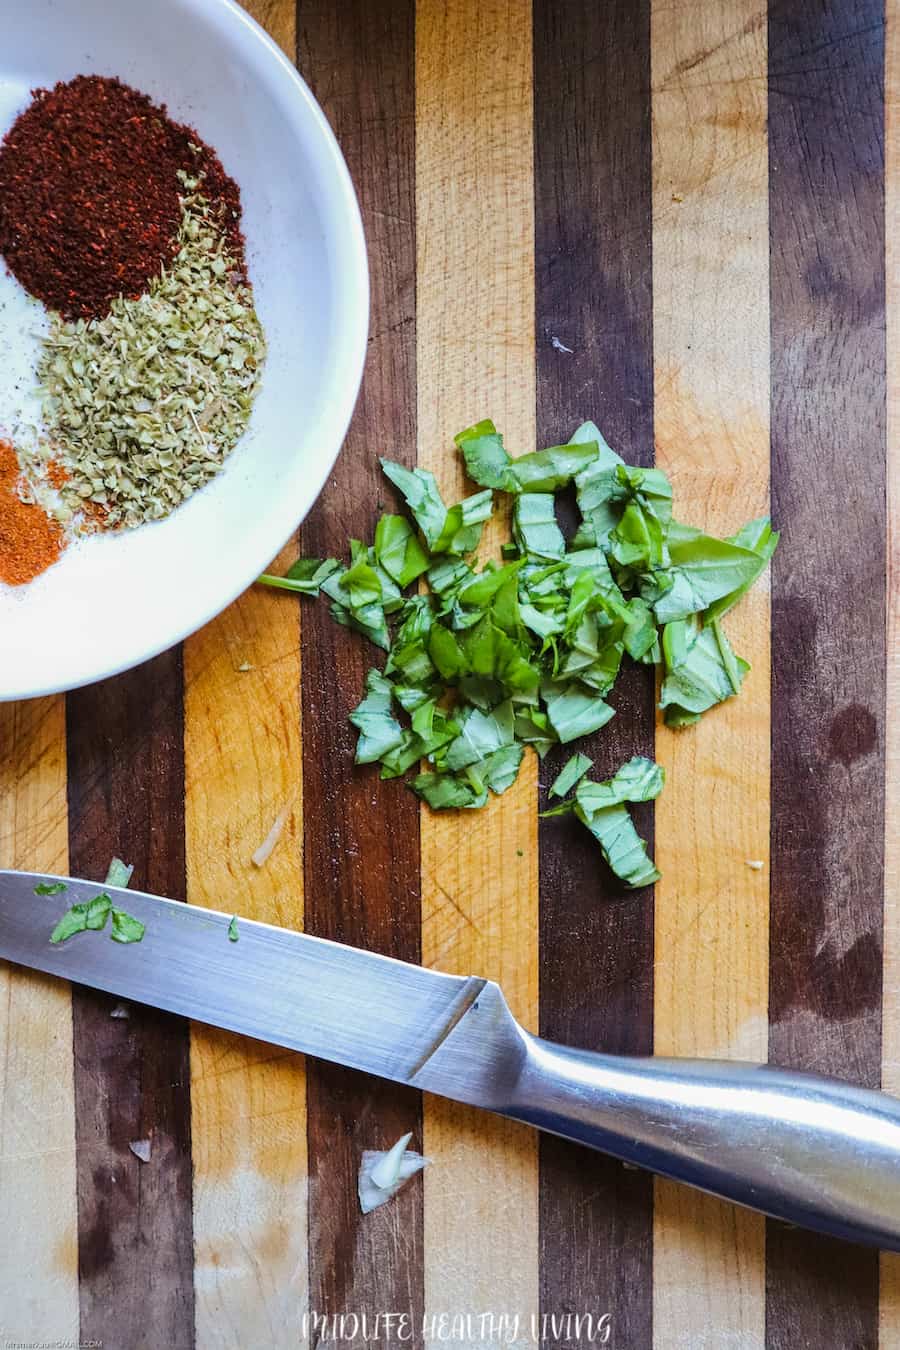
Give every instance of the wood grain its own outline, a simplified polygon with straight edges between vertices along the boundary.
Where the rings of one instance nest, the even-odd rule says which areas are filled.
[[[416,63],[416,159],[419,463],[434,472],[446,501],[458,500],[468,489],[451,439],[458,430],[487,415],[496,422],[514,454],[534,446],[532,63],[530,6],[522,0],[453,0],[444,6],[421,0],[417,8]],[[427,1315],[495,1312],[527,1317],[538,1308],[537,1151],[534,1135],[512,1124],[436,1099],[425,1099],[425,1147],[436,1163],[425,1175],[425,1291]],[[537,1026],[537,838],[536,763],[527,755],[516,784],[481,812],[434,813],[422,808],[422,961],[452,973],[481,975],[499,980],[514,1012],[528,1026]],[[508,520],[502,513],[484,535],[481,556],[493,554],[508,535]]]
[[[587,416],[596,420],[611,444],[632,464],[649,465],[653,458],[653,384],[651,255],[650,3],[603,5],[535,0],[535,134],[537,425],[540,444],[558,444]],[[621,895],[601,867],[595,844],[575,821],[545,821],[541,827],[541,1032],[578,1046],[647,1054],[652,1048],[653,892]],[[609,1311],[613,1328],[637,1348],[651,1344],[651,1178],[552,1138],[541,1139],[541,1300],[546,1311]],[[635,753],[653,754],[654,685],[647,669],[624,670],[611,699],[619,714],[586,748],[601,778]],[[652,812],[644,807],[635,813],[640,832],[653,844]],[[565,754],[547,759],[541,780],[550,783]]]
[[[186,870],[189,902],[217,907],[232,904],[245,916],[298,929],[303,925],[302,770],[300,731],[300,608],[257,586],[185,645]],[[198,1347],[243,1347],[261,1338],[274,1350],[296,1346],[301,1318],[308,1301],[306,1097],[303,1059],[220,1031],[193,1026],[191,1044],[195,1336]],[[296,7],[292,0],[254,0],[248,9],[293,60],[296,47]],[[278,844],[264,869],[253,866],[252,855],[286,805],[291,808]],[[283,570],[297,555],[294,540],[272,566]]]
[[[885,820],[885,900],[884,923],[882,1087],[900,1096],[900,453],[897,446],[900,435],[900,223],[900,4],[893,0],[887,6],[885,68],[885,220],[887,420],[887,525],[886,586],[887,634]],[[883,1254],[880,1269],[880,1350],[900,1350],[900,1256]]]
[[[78,1339],[77,1225],[71,994],[68,985],[5,965],[0,968],[0,1262],[0,1340]],[[66,874],[68,867],[64,699],[50,698],[0,706],[0,866]],[[58,911],[48,905],[48,937]]]
[[[713,7],[679,0],[653,8],[654,227],[653,232],[656,461],[672,478],[676,517],[726,536],[769,509],[768,173],[766,119],[766,14],[758,0],[732,0]],[[655,1053],[764,1061],[767,1053],[770,680],[768,585],[760,583],[725,622],[736,649],[753,667],[739,695],[683,732],[657,728],[657,757],[668,777],[656,811],[656,861],[664,876],[656,888]],[[671,1183],[656,1183],[653,1340],[657,1348],[707,1344],[711,1327],[718,1343],[761,1348],[765,1341],[764,1224],[760,1217]],[[748,867],[748,859],[767,863],[761,872]]]
[[[382,453],[409,464],[415,459],[414,11],[412,3],[312,0],[299,10],[299,63],[337,133],[359,194],[369,246],[373,315],[366,373],[359,405],[332,479],[302,532],[306,554],[345,553],[349,537],[371,539],[386,489],[376,457]],[[420,899],[417,801],[398,782],[380,783],[375,770],[353,768],[355,735],[346,718],[361,696],[365,673],[379,655],[364,640],[336,626],[324,603],[303,612],[303,745],[306,924],[310,931],[416,962],[420,955]],[[418,1094],[318,1063],[308,1073],[311,1309],[331,1313],[406,1312],[420,1328],[422,1311],[422,1182],[411,1182],[391,1205],[361,1218],[355,1181],[363,1149],[387,1147],[409,1129],[421,1148],[421,1103]]]
[[[297,35],[297,0],[246,0],[244,7],[282,49],[292,62],[296,59]]]
[[[185,646],[186,857],[189,902],[236,909],[240,915],[295,928],[303,926],[302,811],[302,768],[300,730],[300,611],[293,599],[254,587]],[[191,1036],[192,1135],[194,1176],[194,1269],[197,1345],[241,1348],[261,1338],[274,1350],[296,1346],[301,1315],[307,1304],[307,1193],[306,1104],[304,1064],[300,1056],[196,1025]],[[290,809],[276,848],[263,868],[256,867],[250,859],[284,808]],[[274,566],[284,568],[298,555],[294,542]]]
[[[177,1350],[193,1345],[192,1209],[188,1024],[182,1019],[132,1004],[128,1018],[110,1018],[116,999],[77,987],[73,991],[81,1339],[150,1350],[162,1345]],[[74,875],[102,879],[114,854],[135,865],[135,885],[180,900],[185,892],[181,652],[176,648],[134,671],[67,696],[70,867]],[[150,1138],[152,1158],[144,1164],[129,1149],[130,1142]]]
[[[770,1047],[772,1061],[834,1073],[874,1086],[880,1080],[885,708],[885,412],[883,122],[883,12],[876,0],[838,0],[826,7],[774,3],[769,9],[769,95],[772,345],[772,512],[785,530],[773,570],[773,717]],[[876,1254],[770,1224],[768,1236],[767,1341],[771,1349],[802,1344],[876,1345],[878,1265]]]

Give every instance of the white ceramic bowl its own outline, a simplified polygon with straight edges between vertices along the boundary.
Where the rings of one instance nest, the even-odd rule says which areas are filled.
[[[48,572],[24,588],[0,588],[0,701],[77,687],[131,667],[166,649],[208,621],[252,583],[308,512],[337,457],[357,395],[365,353],[368,317],[368,281],[365,245],[356,198],[340,151],[316,101],[285,57],[242,9],[226,0],[1,0],[0,135],[29,100],[29,90],[83,73],[117,76],[166,105],[174,119],[194,125],[241,187],[250,272],[269,345],[268,363],[249,429],[217,479],[159,525],[80,541]],[[29,324],[18,284],[0,277],[0,344],[9,383],[27,381],[39,344],[26,332],[42,320],[33,304]],[[0,435],[4,428],[4,390],[0,386]]]

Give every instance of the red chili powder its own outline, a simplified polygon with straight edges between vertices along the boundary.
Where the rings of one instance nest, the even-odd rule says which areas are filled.
[[[180,219],[178,170],[205,175],[200,190],[222,212],[222,225],[241,280],[246,280],[239,190],[212,149],[203,143],[192,128],[171,122],[164,107],[114,78],[81,76],[53,88],[33,90],[33,102],[15,121],[0,147],[0,249],[11,271],[28,291],[68,319],[102,317],[119,294],[136,299],[174,255]]]
[[[15,587],[31,581],[58,559],[64,547],[63,532],[58,523],[50,519],[40,507],[22,502],[17,491],[21,475],[19,463],[14,450],[8,443],[0,441],[0,581]]]

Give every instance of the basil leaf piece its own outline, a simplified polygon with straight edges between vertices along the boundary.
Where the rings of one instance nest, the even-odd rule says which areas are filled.
[[[491,420],[483,420],[459,433],[454,437],[455,444],[462,450],[468,475],[477,483],[483,487],[508,491],[516,490],[509,471],[512,460],[503,445],[503,439]]]
[[[515,782],[524,756],[524,749],[522,745],[511,743],[499,748],[478,765],[473,766],[469,771],[471,778],[476,776],[494,795],[501,795]]]
[[[41,896],[52,896],[66,891],[67,887],[66,883],[60,882],[52,883],[40,883],[34,887],[34,894]]]
[[[672,522],[667,539],[671,567],[672,585],[655,600],[654,607],[658,624],[674,622],[705,610],[715,602],[734,596],[724,608],[729,608],[761,573],[767,561],[752,549],[705,534],[701,531]]]
[[[294,563],[283,577],[267,574],[260,575],[258,581],[271,587],[279,588],[314,597],[318,596],[322,583],[326,579],[342,566],[337,559],[331,558],[324,560],[300,558]]]
[[[72,907],[62,916],[54,928],[49,939],[51,943],[56,944],[67,940],[76,933],[85,931],[86,927],[85,915],[83,911],[79,911],[79,907]]]
[[[645,841],[638,835],[627,809],[621,805],[603,807],[595,809],[576,801],[575,814],[597,840],[606,861],[615,875],[624,881],[629,889],[638,889],[654,883],[661,877],[647,854]]]
[[[401,465],[382,458],[380,462],[384,473],[402,493],[430,549],[434,552],[434,546],[442,531],[447,515],[447,511],[433,474],[429,470],[416,469],[410,470]]]
[[[447,748],[442,758],[442,765],[452,772],[477,763],[501,748],[512,744],[514,740],[514,716],[511,702],[507,700],[488,714],[477,708],[466,709],[461,716],[457,714],[459,733],[457,737]]]
[[[487,616],[461,637],[459,645],[468,667],[467,673],[496,678],[507,692],[512,693],[536,689],[540,682],[540,672],[528,659],[530,653],[528,647],[511,639]]]
[[[233,915],[228,925],[227,934],[229,941],[236,942],[239,940],[239,935],[237,925],[237,917]]]
[[[614,709],[593,693],[580,689],[577,684],[546,679],[542,682],[541,690],[550,723],[559,741],[565,743],[597,731],[614,716]]]
[[[387,514],[379,518],[375,533],[374,550],[377,561],[399,587],[405,588],[427,571],[432,559],[421,545],[415,532],[404,517]]]
[[[108,895],[102,893],[91,899],[74,905],[61,917],[50,936],[50,943],[57,944],[66,940],[77,933],[89,930],[102,930],[110,913],[112,902]]]
[[[701,627],[695,618],[670,623],[664,628],[662,648],[666,674],[661,690],[660,707],[666,710],[666,723],[671,726],[687,726],[692,719],[685,720],[685,714],[698,715],[737,693],[750,665],[734,655],[727,638],[715,620],[709,627]]]
[[[710,604],[705,613],[704,617],[707,622],[713,619],[721,618],[749,589],[765,569],[775,552],[781,535],[771,529],[771,523],[769,517],[762,517],[748,523],[734,536],[727,542],[755,553],[759,560],[758,570],[733,590]]]
[[[461,555],[473,552],[479,545],[483,523],[492,516],[493,506],[492,492],[488,489],[464,499],[447,511],[443,529],[432,547],[434,552]]]
[[[128,888],[134,869],[133,865],[128,865],[115,856],[111,861],[108,869],[104,884],[111,887]]]
[[[357,632],[366,637],[377,646],[386,652],[390,650],[390,636],[383,610],[379,605],[355,613],[337,600],[330,606],[330,612],[334,621]]]
[[[514,484],[513,490],[523,493],[555,493],[568,485],[576,475],[582,473],[596,461],[600,453],[599,444],[595,441],[572,442],[519,456],[511,460],[508,472]]]
[[[576,790],[576,800],[586,812],[590,813],[598,809],[630,802],[642,802],[655,799],[663,789],[666,774],[661,766],[643,756],[635,756],[621,767],[612,778],[603,782],[581,781]]]
[[[528,492],[519,496],[514,505],[512,526],[516,544],[520,552],[528,555],[532,559],[551,560],[563,558],[566,550],[565,540],[557,522],[555,512],[555,500],[552,493],[540,492]]]
[[[112,927],[110,936],[112,940],[122,944],[127,944],[141,941],[145,933],[145,925],[133,916],[120,908],[112,907]]]
[[[557,776],[549,789],[549,796],[565,797],[580,781],[591,768],[593,761],[587,756],[581,753],[571,756]]]
[[[411,470],[382,458],[381,463],[386,475],[402,492],[431,552],[459,555],[473,551],[479,543],[482,524],[492,514],[492,494],[489,489],[465,499],[448,510],[443,501],[433,474],[427,470],[417,469]]]
[[[524,708],[516,707],[514,726],[517,741],[524,745],[531,745],[542,760],[557,741],[556,735],[550,726],[546,712],[533,708]]]
[[[378,670],[369,670],[366,679],[366,695],[349,717],[351,724],[359,730],[354,763],[365,764],[380,761],[385,754],[399,746],[403,739],[404,730],[393,714],[393,685]]]
[[[419,775],[412,782],[412,790],[434,810],[459,809],[478,809],[486,804],[488,797],[487,788],[478,789],[467,777],[455,775],[427,772]]]

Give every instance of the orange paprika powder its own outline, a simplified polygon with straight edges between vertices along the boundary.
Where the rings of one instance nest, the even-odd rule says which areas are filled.
[[[65,545],[62,528],[44,512],[40,506],[23,502],[18,493],[21,471],[15,451],[8,443],[0,441],[0,582],[16,587],[29,582],[57,561]]]

